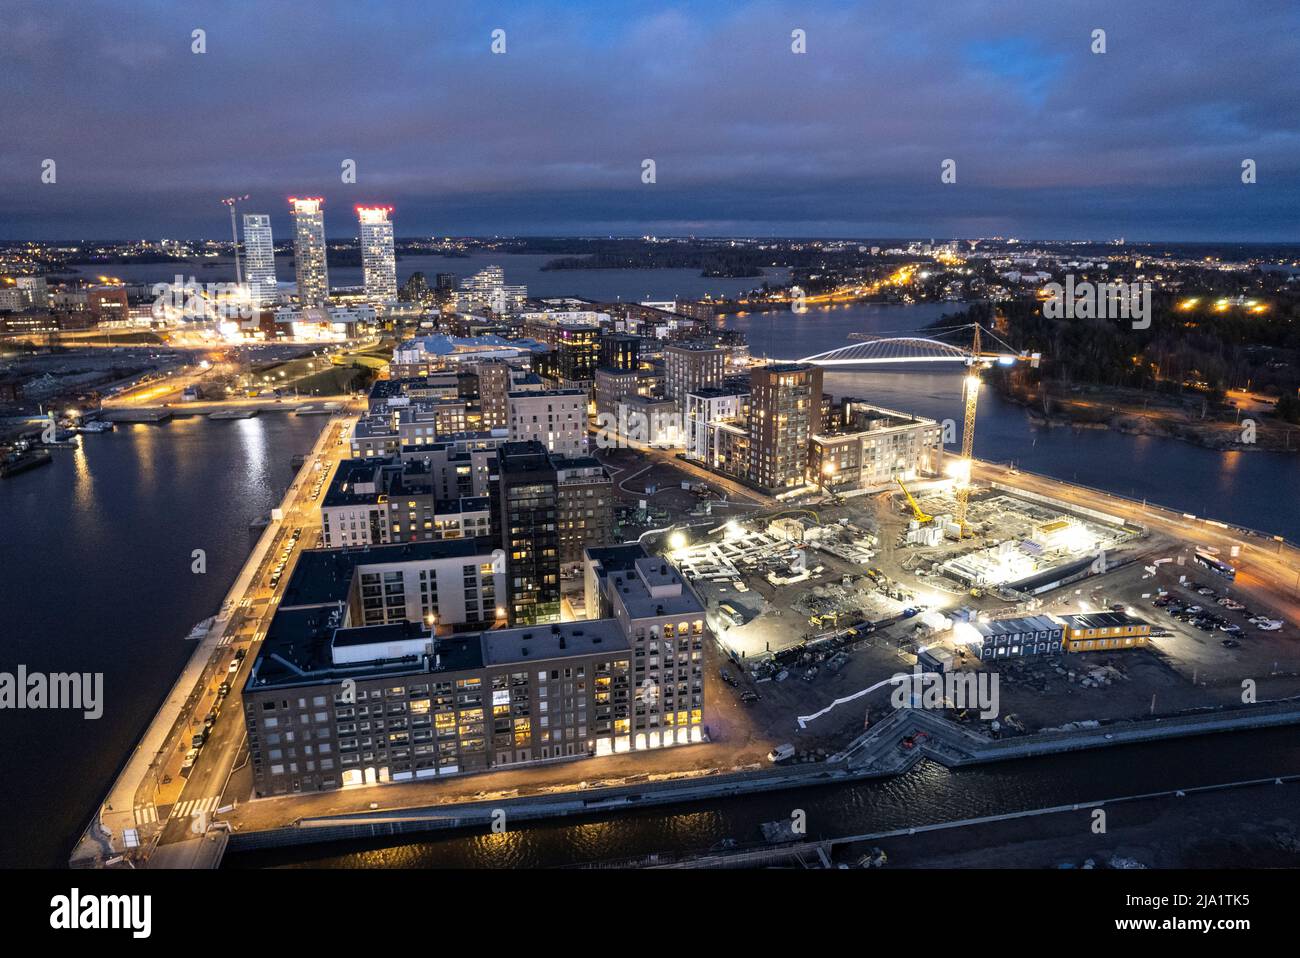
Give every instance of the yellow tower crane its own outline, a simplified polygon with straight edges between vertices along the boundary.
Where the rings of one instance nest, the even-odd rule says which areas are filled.
[[[950,474],[954,476],[956,504],[954,522],[959,540],[969,533],[967,521],[972,478],[974,432],[982,370],[995,364],[1009,366],[1024,362],[1036,369],[1040,366],[1041,354],[1013,348],[1001,339],[994,330],[983,331],[979,323],[969,325],[973,330],[973,341],[970,350],[926,337],[917,338],[914,330],[902,336],[885,336],[878,332],[849,334],[849,339],[882,344],[904,344],[930,350],[926,358],[932,358],[936,346],[945,350],[939,358],[963,361],[967,369],[963,381],[964,419],[960,457],[956,467]],[[906,362],[912,360],[910,355],[863,361]],[[908,498],[917,519],[924,515],[909,494]],[[969,328],[963,324],[936,335],[945,335]],[[982,332],[994,343],[992,350],[986,352]]]
[[[1042,355],[1025,351],[1000,353],[996,352],[983,352],[981,344],[981,328],[978,323],[973,326],[973,342],[970,354],[966,361],[968,370],[963,382],[964,406],[964,419],[960,459],[956,476],[956,508],[955,523],[958,529],[958,538],[964,538],[968,533],[967,519],[970,493],[972,486],[973,454],[973,444],[978,397],[981,384],[981,370],[996,363],[1008,365],[1018,362],[1028,362],[1032,368],[1038,368]],[[1001,342],[994,333],[992,338]]]

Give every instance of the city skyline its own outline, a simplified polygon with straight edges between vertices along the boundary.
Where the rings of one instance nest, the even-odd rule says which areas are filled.
[[[433,871],[540,901],[534,880],[768,884],[802,918],[800,890],[834,914],[869,890],[890,916],[1031,871],[1055,905],[1063,893],[1072,935],[1265,930],[1300,866],[1300,104],[1293,93],[1300,1],[317,0],[314,4],[10,0],[0,13],[0,869],[28,869],[10,925],[187,942],[211,924],[237,948],[400,939],[364,920],[317,919],[319,901],[428,908]],[[1061,907],[1032,910],[1000,939],[1043,942]],[[210,916],[191,886],[248,886]]]
[[[283,236],[282,197],[293,192],[324,195],[343,207],[380,200],[402,209],[403,235],[709,235],[824,237],[1017,235],[1036,238],[1188,241],[1283,240],[1300,207],[1299,118],[1289,96],[1290,44],[1300,14],[1285,3],[1259,3],[1248,20],[1216,2],[1214,34],[1200,33],[1165,2],[1140,10],[1043,9],[1027,2],[971,5],[921,23],[903,6],[837,4],[811,12],[789,4],[744,4],[724,10],[579,4],[558,15],[544,3],[484,10],[461,4],[439,9],[436,21],[416,3],[368,5],[364,16],[340,4],[307,21],[249,9],[211,20],[201,13],[165,10],[137,19],[127,5],[104,1],[75,21],[30,3],[17,3],[0,47],[12,74],[9,148],[0,170],[0,240],[221,235],[211,207],[222,194],[248,192],[254,209],[274,208],[273,229]],[[384,49],[386,70],[358,77],[343,69],[350,57]],[[92,86],[68,61],[96,49],[103,67]],[[940,182],[944,159],[956,159],[956,183]],[[57,162],[57,182],[40,182],[45,158]],[[179,116],[192,117],[181,135],[161,135]],[[1092,53],[1094,30],[1106,30],[1106,53]],[[1257,182],[1240,181],[1245,159],[1256,162]],[[655,182],[642,182],[646,159],[655,160]],[[195,29],[203,30],[203,53],[192,52]],[[355,182],[344,182],[345,160],[355,163]]]

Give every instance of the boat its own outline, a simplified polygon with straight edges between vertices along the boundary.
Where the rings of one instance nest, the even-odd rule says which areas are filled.
[[[24,443],[16,447],[14,451],[0,460],[0,478],[8,478],[42,465],[46,465],[52,462],[52,455],[46,449],[33,449]]]
[[[113,431],[115,427],[113,423],[99,420],[84,421],[78,430],[83,433],[101,433]]]
[[[210,630],[215,620],[215,616],[210,616],[196,624],[187,636],[185,641],[197,641],[203,639]]]

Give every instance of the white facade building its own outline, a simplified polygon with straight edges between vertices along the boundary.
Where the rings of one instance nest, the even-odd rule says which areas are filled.
[[[396,300],[397,296],[393,226],[389,218],[392,207],[358,207],[357,211],[360,225],[360,239],[365,295],[372,303]]]
[[[245,262],[244,274],[252,304],[261,307],[274,303],[277,298],[277,283],[274,258],[274,248],[270,217],[266,214],[243,214],[243,239]]]
[[[509,439],[513,441],[537,440],[545,446],[550,453],[570,457],[585,455],[587,451],[587,391],[580,389],[562,389],[537,391],[511,391],[507,396]]]
[[[295,270],[299,303],[303,306],[323,306],[328,304],[329,288],[323,220],[323,198],[290,198],[295,224]]]

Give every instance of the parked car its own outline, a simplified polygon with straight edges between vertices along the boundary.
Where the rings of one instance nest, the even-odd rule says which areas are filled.
[[[182,771],[186,771],[193,767],[197,759],[199,752],[198,748],[191,748],[186,754],[185,758],[182,765]]]
[[[758,701],[760,697],[755,691],[745,691],[740,697],[742,702],[748,704]]]

